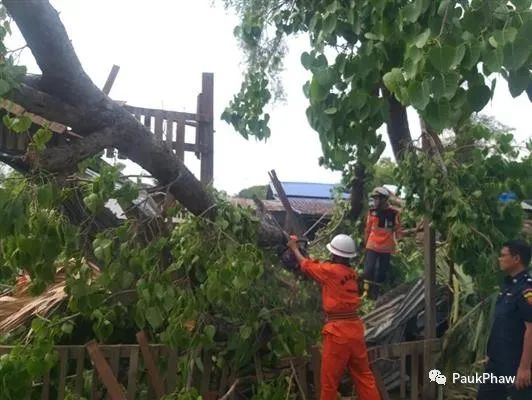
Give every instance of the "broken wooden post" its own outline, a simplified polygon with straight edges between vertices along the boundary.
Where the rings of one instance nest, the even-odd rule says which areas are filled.
[[[118,65],[113,65],[111,70],[106,81],[102,90],[104,94],[109,95],[120,68]],[[115,149],[113,148],[106,148],[105,153],[106,157],[111,158],[114,156]]]
[[[423,367],[423,400],[435,400],[436,397],[435,384],[430,382],[428,375],[428,371],[434,367],[430,340],[436,337],[436,254],[435,232],[429,217],[425,216],[423,221],[424,227],[423,235],[424,241],[424,290],[425,302],[424,325],[424,338],[425,342],[424,346]],[[429,155],[431,146],[428,140],[427,126],[421,120],[423,147],[424,151]]]
[[[213,132],[214,134],[213,121],[213,80],[214,78],[213,73],[202,73],[202,92],[199,98],[198,107],[199,125],[197,129],[198,134],[196,143],[200,148],[201,157],[200,176],[200,181],[205,185],[212,184],[213,179],[214,143]]]
[[[106,81],[102,90],[102,92],[106,94],[108,96],[110,92],[118,73],[120,68],[118,65],[113,65],[111,70]]]
[[[159,399],[164,396],[164,388],[162,380],[158,369],[156,365],[153,357],[151,352],[149,348],[147,337],[144,331],[141,331],[136,334],[137,341],[139,344],[142,355],[147,372],[150,383],[155,392],[156,398]]]
[[[288,228],[293,230],[293,231],[299,238],[303,238],[304,234],[306,230],[298,215],[294,211],[288,199],[280,181],[277,176],[275,170],[270,170],[269,175],[270,179],[285,210],[288,223]]]
[[[96,341],[92,340],[85,345],[90,358],[101,380],[104,385],[111,400],[126,400],[125,394],[121,386],[118,382],[104,356]]]

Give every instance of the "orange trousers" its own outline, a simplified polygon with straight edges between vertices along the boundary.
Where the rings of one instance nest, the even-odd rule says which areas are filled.
[[[359,338],[353,339],[343,339],[330,334],[324,334],[323,339],[321,374],[321,389],[320,400],[337,400],[337,389],[345,369],[347,368],[352,379],[358,400],[380,400],[381,398],[372,372],[369,366],[366,347],[363,335]]]

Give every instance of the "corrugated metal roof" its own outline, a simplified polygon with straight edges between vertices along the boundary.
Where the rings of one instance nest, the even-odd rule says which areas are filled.
[[[335,188],[341,186],[337,184],[321,183],[299,182],[281,182],[282,185],[287,197],[311,198],[326,199],[333,199],[335,196]],[[270,182],[270,187],[275,196],[277,197],[277,192]],[[349,199],[349,193],[344,193],[342,198]]]

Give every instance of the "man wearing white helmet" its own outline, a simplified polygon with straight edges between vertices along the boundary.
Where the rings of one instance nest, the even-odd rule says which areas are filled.
[[[365,263],[363,277],[365,281],[365,291],[368,291],[369,297],[375,299],[378,295],[379,287],[385,280],[390,264],[390,258],[396,247],[396,240],[400,233],[401,228],[400,226],[399,211],[389,205],[388,200],[390,194],[386,188],[382,187],[377,187],[372,192],[370,196],[373,200],[373,205],[369,211],[367,218],[365,230]]]
[[[358,400],[381,400],[368,360],[366,345],[364,339],[364,326],[357,313],[360,303],[356,271],[349,266],[350,259],[356,255],[355,243],[352,238],[343,234],[334,237],[327,247],[332,256],[331,261],[322,262],[309,259],[303,256],[300,251],[296,240],[292,239],[288,242],[288,246],[294,254],[302,271],[320,284],[322,291],[322,305],[327,319],[322,330],[323,342],[321,372],[321,389],[320,400],[336,400],[338,386],[344,371],[347,367],[352,378]]]

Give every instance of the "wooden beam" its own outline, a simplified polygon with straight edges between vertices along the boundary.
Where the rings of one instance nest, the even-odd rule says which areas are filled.
[[[137,333],[136,337],[139,344],[146,368],[149,380],[151,385],[155,392],[156,398],[159,399],[164,396],[164,386],[160,374],[148,345],[148,341],[145,332],[142,331]]]
[[[126,400],[125,395],[120,385],[114,376],[112,371],[96,341],[92,340],[85,345],[90,358],[102,382],[106,388],[110,399],[113,400]]]
[[[293,232],[300,238],[304,238],[305,228],[298,215],[294,212],[283,188],[282,185],[277,176],[275,170],[270,170],[269,175],[270,179],[285,210],[288,221],[288,228],[293,230]]]
[[[196,122],[200,119],[198,115],[193,113],[178,112],[174,111],[158,109],[131,106],[126,104],[122,107],[132,114],[137,115],[153,115],[158,112],[160,112],[164,119],[170,118],[175,121],[180,119],[185,121],[187,125],[193,123],[191,122]]]
[[[106,81],[102,90],[102,92],[106,94],[107,95],[109,95],[120,68],[118,65],[113,65],[111,70]]]

